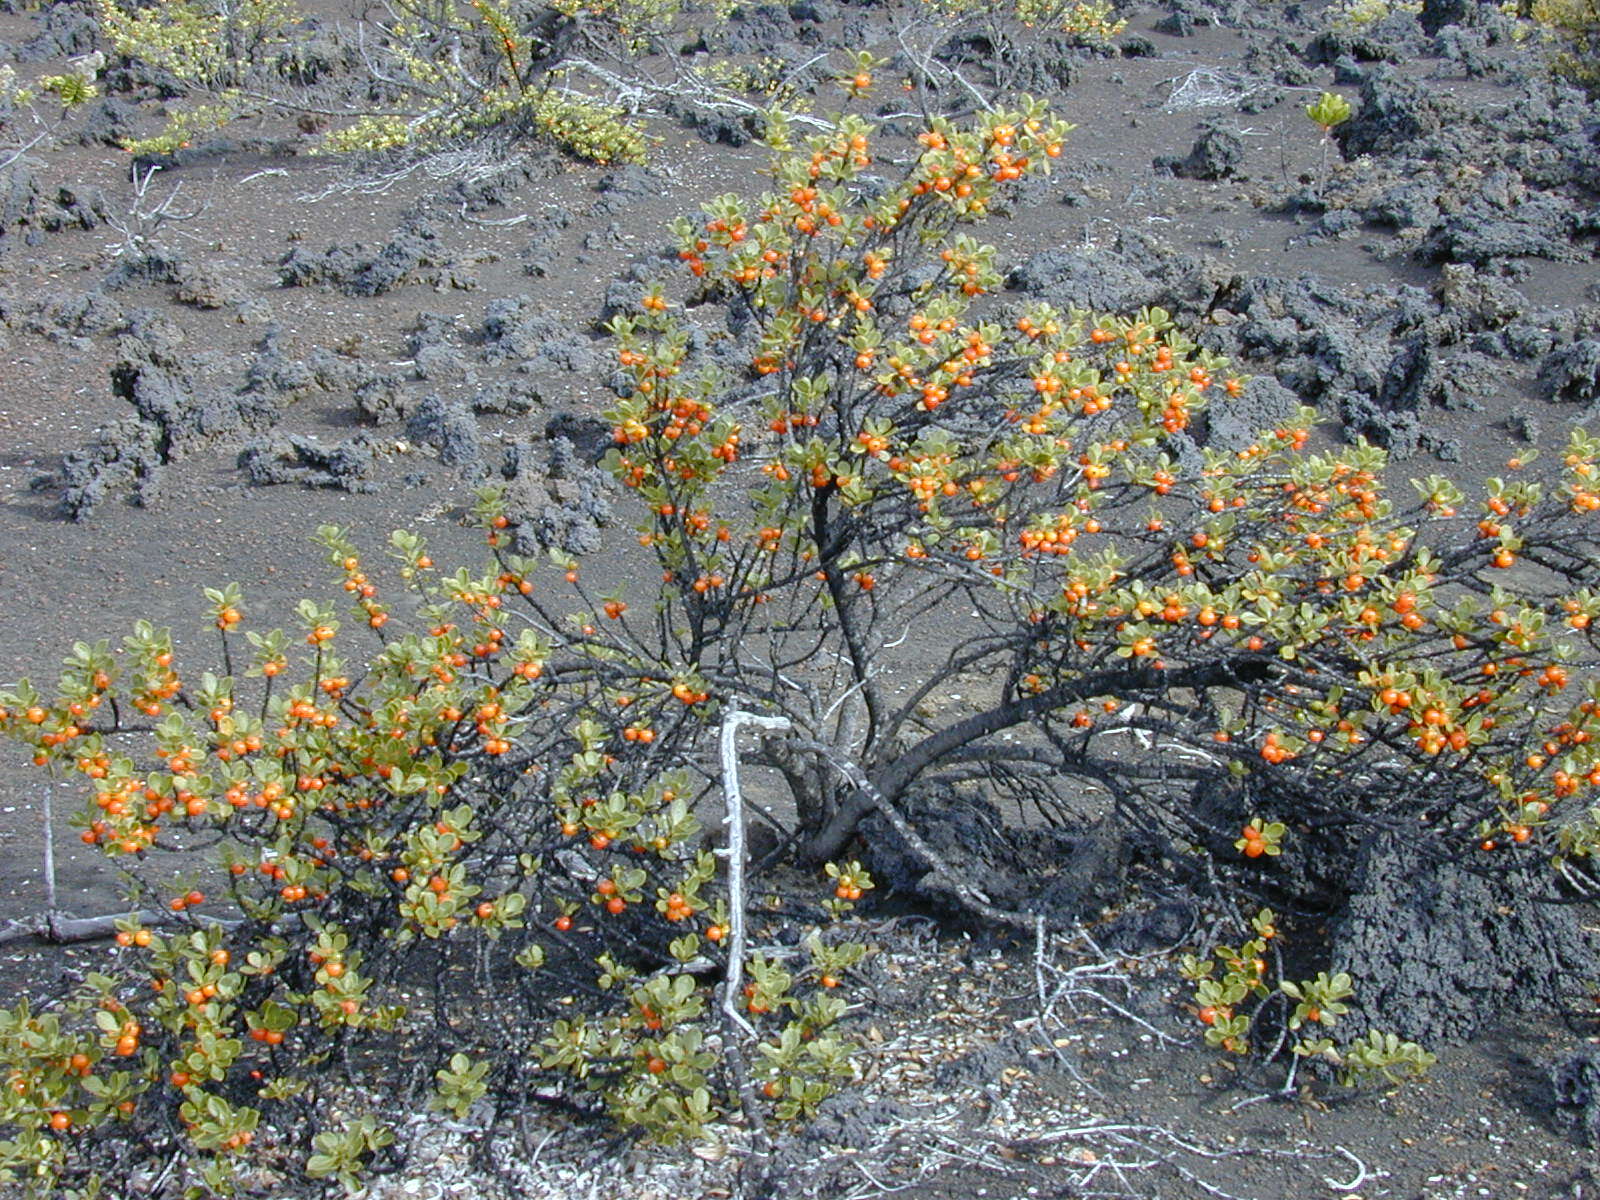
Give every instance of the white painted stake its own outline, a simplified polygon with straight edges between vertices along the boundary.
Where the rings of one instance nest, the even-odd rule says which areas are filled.
[[[746,937],[745,920],[746,898],[745,894],[746,836],[742,793],[739,782],[736,740],[739,729],[747,725],[769,730],[784,730],[792,727],[788,718],[760,716],[733,708],[724,715],[719,742],[725,810],[724,824],[728,826],[727,845],[723,853],[727,857],[730,921],[727,970],[722,999],[723,1013],[750,1037],[755,1038],[757,1033],[736,1007],[741,990]]]
[[[45,892],[45,927],[52,939],[59,936],[58,923],[59,918],[54,853],[53,809],[50,789],[47,785],[42,792],[43,828],[43,880]]]

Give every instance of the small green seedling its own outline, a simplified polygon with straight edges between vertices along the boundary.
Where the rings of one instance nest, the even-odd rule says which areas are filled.
[[[1322,130],[1321,146],[1322,156],[1321,178],[1326,180],[1328,168],[1328,145],[1332,130],[1349,119],[1353,110],[1345,98],[1335,93],[1323,92],[1315,102],[1306,106],[1304,110],[1308,118]]]
[[[1331,133],[1332,129],[1348,120],[1352,114],[1352,108],[1345,98],[1335,93],[1323,92],[1314,103],[1307,105],[1304,111],[1309,119],[1322,129],[1325,137]]]

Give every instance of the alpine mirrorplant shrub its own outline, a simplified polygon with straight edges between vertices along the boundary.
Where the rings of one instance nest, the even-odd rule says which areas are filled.
[[[1345,1002],[1354,996],[1353,980],[1348,973],[1319,971],[1314,978],[1295,981],[1285,974],[1277,915],[1265,907],[1250,918],[1250,937],[1238,946],[1217,945],[1204,955],[1183,954],[1179,972],[1195,985],[1191,1012],[1204,1029],[1204,1043],[1242,1057],[1259,1050],[1268,1061],[1285,1050],[1293,1057],[1283,1091],[1292,1092],[1296,1066],[1304,1058],[1330,1065],[1342,1086],[1353,1087],[1379,1076],[1392,1084],[1423,1075],[1437,1058],[1417,1044],[1374,1029],[1340,1047],[1329,1034],[1350,1009]],[[1246,854],[1273,834],[1257,820],[1246,826],[1242,843]],[[1278,852],[1275,839],[1257,854]]]
[[[1347,31],[1357,31],[1384,20],[1398,13],[1416,14],[1421,12],[1423,6],[1420,0],[1344,0],[1329,10],[1334,27]]]
[[[902,802],[931,785],[1017,786],[1048,814],[1089,789],[1189,881],[1213,879],[1228,899],[1277,888],[1312,913],[1334,904],[1376,831],[1488,876],[1560,855],[1552,888],[1591,888],[1596,753],[1600,442],[1579,429],[1546,479],[1519,457],[1473,501],[1446,479],[1418,480],[1410,504],[1390,497],[1382,452],[1365,444],[1312,450],[1309,411],[1231,451],[1186,441],[1244,385],[1157,310],[1104,316],[1005,302],[998,252],[972,235],[1019,184],[1060,156],[1068,126],[1030,99],[964,123],[936,118],[907,142],[854,115],[803,141],[772,120],[770,184],[759,196],[721,195],[674,226],[679,268],[610,323],[619,376],[607,468],[636,504],[638,542],[660,572],[653,588],[595,587],[577,559],[524,557],[499,491],[479,497],[494,564],[442,574],[420,538],[397,533],[388,546],[406,606],[342,530],[320,534],[353,608],[305,602],[292,632],[247,630],[245,598],[225,587],[208,595],[219,669],[178,671],[168,635],[141,625],[121,650],[80,643],[49,695],[23,683],[0,697],[0,726],[39,762],[85,776],[84,837],[134,871],[136,902],[168,910],[176,931],[128,926],[120,957],[62,1009],[11,1012],[4,1054],[24,1084],[4,1098],[9,1170],[75,1184],[128,1144],[185,1146],[205,1187],[270,1136],[316,1147],[295,1169],[338,1175],[386,1148],[326,1127],[329,1055],[376,1042],[414,1055],[450,1113],[506,1103],[557,1080],[593,1086],[614,1118],[662,1136],[691,1133],[728,1102],[710,1039],[739,1037],[715,1021],[732,920],[715,861],[697,842],[699,800],[715,782],[718,717],[736,706],[788,722],[755,753],[793,792],[794,823],[780,833],[803,863],[834,863],[832,917],[871,885],[851,855],[868,814],[892,816],[916,848]],[[837,986],[861,950],[829,932],[752,946],[735,1012],[754,1029],[751,1080],[780,1115],[803,1115],[846,1069]],[[1035,915],[996,909],[935,855],[929,862],[984,919],[1035,928]],[[945,653],[901,651],[911,630],[948,620]],[[190,865],[206,843],[218,860],[216,883]],[[967,706],[926,703],[982,679]],[[1249,796],[1238,820],[1201,799]],[[1139,731],[1156,754],[1127,754],[1121,730]],[[406,1041],[413,1019],[429,1020],[427,1044]]]
[[[95,11],[102,32],[116,53],[167,72],[187,84],[216,91],[237,87],[289,46],[295,27],[304,19],[294,0],[241,0],[222,4],[211,0],[177,0],[157,5],[122,4],[117,0],[96,0]]]
[[[625,57],[641,49],[650,32],[676,13],[677,5],[660,0],[602,0],[596,3],[531,5],[510,0],[473,0],[469,3],[419,3],[403,0],[392,6],[393,19],[382,28],[377,46],[386,60],[385,89],[407,114],[365,118],[329,134],[323,146],[331,151],[378,150],[402,146],[428,147],[495,129],[523,127],[546,136],[571,153],[598,163],[644,161],[646,145],[640,126],[604,96],[586,94],[567,85],[561,77],[561,59],[568,49]]]
[[[1440,476],[1418,481],[1409,507],[1386,494],[1383,452],[1366,444],[1311,452],[1308,411],[1239,451],[1205,451],[1199,471],[1180,466],[1177,441],[1205,411],[1243,386],[1154,309],[1128,318],[976,306],[1000,281],[994,250],[961,231],[986,216],[996,190],[1057,155],[1065,128],[1034,105],[960,129],[935,120],[907,177],[887,190],[851,186],[873,163],[869,123],[853,118],[774,161],[775,189],[753,200],[724,195],[675,228],[690,285],[725,306],[742,339],[748,396],[730,405],[727,374],[692,358],[681,312],[659,287],[612,325],[632,388],[613,412],[617,448],[608,465],[652,514],[640,533],[673,581],[668,626],[718,630],[695,641],[704,673],[728,635],[779,622],[764,606],[783,600],[830,632],[869,713],[849,749],[885,794],[1005,728],[1067,714],[1060,761],[1086,764],[1099,703],[1160,695],[1159,711],[1136,723],[1221,756],[1227,777],[1294,766],[1348,798],[1381,774],[1375,740],[1449,795],[1482,770],[1477,797],[1436,830],[1475,831],[1522,788],[1569,791],[1595,764],[1585,736],[1558,780],[1546,776],[1553,750],[1526,763],[1528,739],[1588,725],[1591,680],[1596,440],[1577,428],[1553,481],[1522,480],[1532,456],[1512,460],[1512,478],[1488,481],[1477,526],[1463,525],[1465,494]],[[960,592],[995,633],[958,649],[905,704],[877,694],[872,650],[887,640],[894,608]],[[927,738],[897,762],[911,710],[957,667],[992,662],[1006,682],[992,708]],[[791,715],[802,716],[804,688],[731,656],[714,667]],[[838,781],[809,800],[835,851],[849,818],[830,806],[830,789],[852,816],[872,807],[852,782]],[[1177,688],[1218,689],[1194,704],[1171,698]]]
[[[1365,444],[1313,449],[1313,414],[1305,409],[1237,450],[1194,445],[1211,405],[1225,405],[1245,386],[1156,309],[1128,316],[1064,312],[994,296],[1002,277],[995,250],[967,233],[1010,184],[1059,154],[1065,126],[1028,101],[965,126],[936,120],[915,140],[913,165],[886,189],[873,176],[879,131],[850,117],[833,133],[782,147],[761,196],[721,196],[675,227],[683,278],[653,288],[612,324],[628,386],[614,411],[613,474],[645,504],[639,536],[671,583],[658,616],[707,693],[747,695],[789,719],[796,733],[765,748],[793,791],[801,854],[820,861],[845,853],[866,818],[937,784],[981,784],[1035,804],[1054,794],[1067,821],[1075,789],[1102,793],[1117,821],[1195,878],[1273,892],[1297,912],[1336,913],[1360,880],[1352,868],[1384,839],[1466,872],[1508,880],[1559,854],[1547,899],[1595,888],[1584,836],[1600,766],[1592,740],[1600,691],[1596,640],[1600,442],[1580,427],[1544,477],[1520,454],[1473,498],[1439,475],[1396,491],[1382,450]],[[941,617],[951,622],[947,653],[895,656],[910,631]],[[712,310],[720,310],[732,345],[712,355],[691,351]],[[1131,731],[1160,753],[1149,763],[1112,750]],[[956,687],[980,698],[954,708],[931,703]],[[1240,822],[1257,819],[1261,839],[1240,838]],[[1309,830],[1276,844],[1266,831]]]
[[[247,96],[245,88],[275,76],[284,57],[291,53],[293,37],[305,19],[295,0],[245,0],[241,3],[215,3],[210,0],[187,0],[150,6],[126,5],[116,0],[96,0],[95,13],[104,39],[118,56],[167,73],[191,92],[191,105],[173,112],[160,133],[124,142],[123,148],[134,154],[170,154],[188,146],[194,137],[211,133],[263,107],[261,100]]]
[[[609,719],[617,695],[602,656],[568,657],[535,617],[511,618],[510,608],[530,595],[539,564],[512,558],[483,574],[438,572],[420,538],[397,532],[388,547],[405,598],[392,600],[340,529],[318,533],[355,609],[303,601],[294,631],[250,629],[237,587],[207,590],[221,669],[181,675],[167,634],[141,622],[120,648],[77,643],[51,696],[24,682],[0,696],[0,730],[27,745],[37,765],[81,775],[89,792],[80,835],[128,873],[130,903],[142,914],[120,922],[111,958],[48,1012],[23,1004],[1,1013],[0,1181],[51,1197],[138,1171],[150,1156],[177,1157],[180,1183],[199,1194],[228,1195],[239,1159],[251,1157],[276,1178],[331,1178],[350,1186],[393,1136],[380,1120],[344,1128],[333,1115],[351,1088],[325,1071],[334,1058],[377,1051],[412,1061],[440,1110],[464,1117],[485,1096],[498,1108],[538,1086],[592,1094],[621,1125],[667,1139],[692,1135],[732,1103],[726,1038],[745,1034],[721,1021],[717,988],[732,920],[714,856],[701,842],[697,807],[710,783],[675,765],[672,736],[646,737],[648,704],[624,732]],[[752,1078],[780,1119],[806,1115],[849,1073],[849,1044],[831,1029],[845,1009],[838,989],[865,950],[828,927],[792,945],[753,944],[738,1005],[753,1055]],[[844,915],[837,887],[824,915]],[[851,896],[872,884],[857,870]]]

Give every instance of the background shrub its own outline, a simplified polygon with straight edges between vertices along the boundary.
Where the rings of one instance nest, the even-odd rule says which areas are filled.
[[[1600,6],[1593,0],[1535,0],[1531,9],[1532,19],[1545,29],[1555,44],[1554,68],[1558,74],[1583,87],[1592,94],[1600,90]]]

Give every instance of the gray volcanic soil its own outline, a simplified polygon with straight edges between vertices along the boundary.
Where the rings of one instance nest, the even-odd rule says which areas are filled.
[[[207,661],[200,588],[236,580],[257,628],[283,621],[300,597],[331,595],[327,569],[306,535],[325,521],[350,526],[375,553],[392,527],[426,532],[440,561],[477,562],[479,539],[460,524],[474,482],[487,474],[511,478],[526,532],[596,555],[595,575],[626,572],[627,518],[608,526],[609,498],[585,463],[607,376],[594,318],[660,269],[666,220],[723,191],[755,189],[761,155],[734,126],[661,124],[651,167],[605,170],[523,145],[385,175],[312,156],[294,126],[243,128],[161,164],[140,198],[118,138],[157,126],[160,101],[135,87],[50,126],[48,139],[0,172],[0,597],[5,635],[0,676],[48,676],[72,639],[118,638],[137,616],[174,627],[181,659]],[[1391,448],[1402,472],[1487,476],[1532,444],[1550,448],[1600,407],[1600,106],[1552,83],[1494,5],[1447,0],[1351,32],[1320,6],[1177,0],[1132,10],[1117,52],[1018,63],[1018,73],[1078,126],[1056,173],[983,234],[1000,245],[1013,292],[1106,311],[1158,304],[1257,379],[1238,409],[1214,416],[1205,435],[1226,444],[1300,400],[1319,407],[1331,437],[1365,435]],[[1532,1013],[1442,1052],[1434,1077],[1420,1088],[1217,1114],[1243,1096],[1211,1054],[1151,1048],[1130,1024],[1112,1024],[1089,1076],[1130,1115],[1210,1138],[1344,1147],[1387,1174],[1349,1189],[1362,1197],[1594,1195],[1580,1118],[1593,1119],[1600,1060],[1567,1082],[1564,1120],[1548,1071],[1598,1040],[1593,1014],[1553,1023]],[[894,6],[811,3],[743,10],[705,39],[715,53],[806,58],[832,43],[894,53]],[[11,758],[0,763],[0,921],[41,908],[39,796],[51,786],[58,816],[75,798]],[[0,3],[0,56],[28,79],[93,46],[82,3],[27,13]],[[1352,1178],[1341,1166],[1221,1159],[1206,1177],[1233,1196],[1345,1195],[1322,1177]],[[57,861],[65,908],[87,915],[116,905],[115,878],[62,825]],[[0,976],[18,990],[94,961],[94,948],[11,953]],[[1325,148],[1301,108],[1325,88],[1347,95],[1358,113]],[[1163,1030],[1189,1030],[1167,979],[1141,1011]],[[983,1196],[984,1179],[953,1169],[910,1195]],[[141,242],[136,217],[177,189],[172,221]],[[944,45],[941,57],[982,72],[986,46]],[[998,1033],[982,1070],[999,1073],[1016,1053]],[[1059,1195],[1045,1167],[1014,1194]],[[1199,1185],[1168,1175],[1159,1195],[1208,1195]]]

